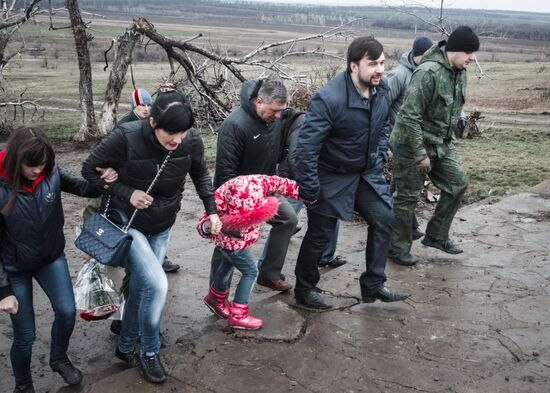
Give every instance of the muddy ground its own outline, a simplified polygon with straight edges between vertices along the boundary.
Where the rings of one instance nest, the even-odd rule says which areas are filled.
[[[260,332],[234,334],[200,302],[207,289],[209,261],[213,246],[197,236],[194,226],[202,211],[201,205],[191,186],[185,192],[181,211],[173,231],[169,249],[170,259],[183,265],[179,273],[169,275],[170,288],[162,329],[172,345],[162,353],[169,376],[167,383],[160,386],[144,382],[136,370],[126,370],[112,354],[117,340],[109,330],[110,321],[86,322],[78,319],[68,355],[86,376],[81,387],[66,387],[59,376],[52,373],[48,366],[49,332],[52,320],[51,309],[42,291],[35,288],[37,332],[32,368],[37,392],[367,392],[550,392],[550,249],[550,185],[546,184],[530,192],[513,195],[500,200],[484,201],[461,209],[453,226],[453,236],[460,239],[466,253],[454,257],[415,243],[413,252],[422,259],[416,267],[407,268],[387,263],[388,286],[410,292],[411,298],[405,302],[390,304],[375,303],[368,305],[359,303],[358,277],[364,268],[364,251],[367,227],[362,223],[343,223],[337,252],[346,256],[350,263],[335,270],[324,269],[320,286],[338,307],[328,312],[313,313],[294,307],[293,294],[279,295],[260,287],[254,290],[251,309],[266,322]],[[74,227],[80,223],[81,211],[87,201],[64,194],[66,220],[67,252],[71,273],[74,279],[84,263],[73,246]],[[14,389],[9,356],[11,328],[7,315],[0,315],[0,392],[10,392]],[[86,153],[61,144],[57,147],[59,163],[78,172]],[[293,270],[303,230],[292,239],[284,271],[290,282],[294,282]],[[260,253],[265,237],[252,248],[255,255]],[[420,213],[422,225],[429,212]]]

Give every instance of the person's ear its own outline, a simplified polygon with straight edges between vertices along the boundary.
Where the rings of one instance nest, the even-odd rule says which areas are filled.
[[[154,129],[156,128],[156,123],[153,118],[154,117],[149,117],[149,122],[151,127]]]

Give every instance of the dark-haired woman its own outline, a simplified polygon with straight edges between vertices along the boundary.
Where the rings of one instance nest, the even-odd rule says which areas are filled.
[[[72,284],[64,252],[65,242],[63,230],[64,218],[61,200],[61,191],[88,197],[99,196],[98,192],[92,191],[84,179],[72,175],[56,166],[54,152],[50,143],[40,128],[19,128],[11,134],[5,150],[0,151],[0,310],[10,313],[14,335],[10,354],[16,385],[14,392],[34,392],[31,370],[32,347],[35,336],[35,318],[33,306],[33,278],[37,281],[50,300],[55,316],[51,332],[50,367],[63,377],[68,384],[79,384],[83,376],[67,357],[69,342],[75,323],[76,312]],[[117,173],[109,169],[98,176],[104,186],[116,180]]]
[[[123,209],[130,218],[136,208],[137,213],[129,231],[133,239],[126,266],[131,272],[129,294],[123,315],[122,327],[115,355],[132,367],[140,366],[145,380],[156,383],[165,382],[166,376],[159,355],[159,327],[166,296],[168,284],[162,265],[166,250],[171,228],[179,211],[186,178],[189,174],[204,205],[212,225],[218,233],[222,226],[217,215],[212,185],[204,157],[204,146],[198,131],[192,128],[194,120],[190,104],[182,94],[176,91],[161,92],[151,107],[150,117],[141,121],[122,124],[114,129],[112,133],[95,148],[83,165],[82,175],[99,188],[103,186],[94,168],[100,166],[112,167],[119,173],[119,180],[111,188],[110,206]],[[145,193],[164,162],[164,168],[149,194]],[[135,354],[135,345],[140,336],[140,354]]]

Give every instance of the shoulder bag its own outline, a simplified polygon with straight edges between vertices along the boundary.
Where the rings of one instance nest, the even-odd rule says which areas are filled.
[[[135,209],[129,221],[123,209],[109,209],[109,204],[111,196],[109,195],[103,213],[97,212],[91,215],[84,224],[81,232],[75,241],[75,246],[80,250],[89,255],[101,263],[107,265],[115,267],[124,266],[128,252],[131,246],[133,239],[128,231],[139,209]],[[147,189],[146,194],[150,193],[169,159],[171,152],[169,152],[164,160],[151,184]],[[110,213],[115,213],[119,215],[121,224],[120,226],[109,219]]]

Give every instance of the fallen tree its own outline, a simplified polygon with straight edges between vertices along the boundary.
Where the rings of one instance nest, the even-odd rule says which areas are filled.
[[[344,57],[327,52],[324,46],[325,40],[336,38],[346,38],[352,36],[353,32],[345,28],[364,18],[358,19],[320,33],[271,43],[263,43],[250,52],[240,57],[234,57],[215,49],[210,42],[202,46],[194,43],[202,34],[183,40],[169,38],[155,29],[154,25],[144,18],[136,18],[126,32],[115,40],[116,51],[99,128],[102,135],[107,134],[116,122],[116,112],[127,69],[131,62],[132,51],[137,40],[136,35],[140,35],[163,48],[168,58],[171,72],[164,77],[164,82],[171,82],[187,93],[194,105],[198,120],[204,125],[216,124],[224,119],[238,102],[240,85],[245,79],[244,71],[251,68],[279,74],[283,78],[294,82],[297,89],[309,83],[306,75],[296,75],[284,60],[292,56],[316,56],[344,61]],[[296,50],[296,43],[319,39],[322,43],[312,50]],[[271,58],[265,54],[274,48],[283,48],[279,55]]]

